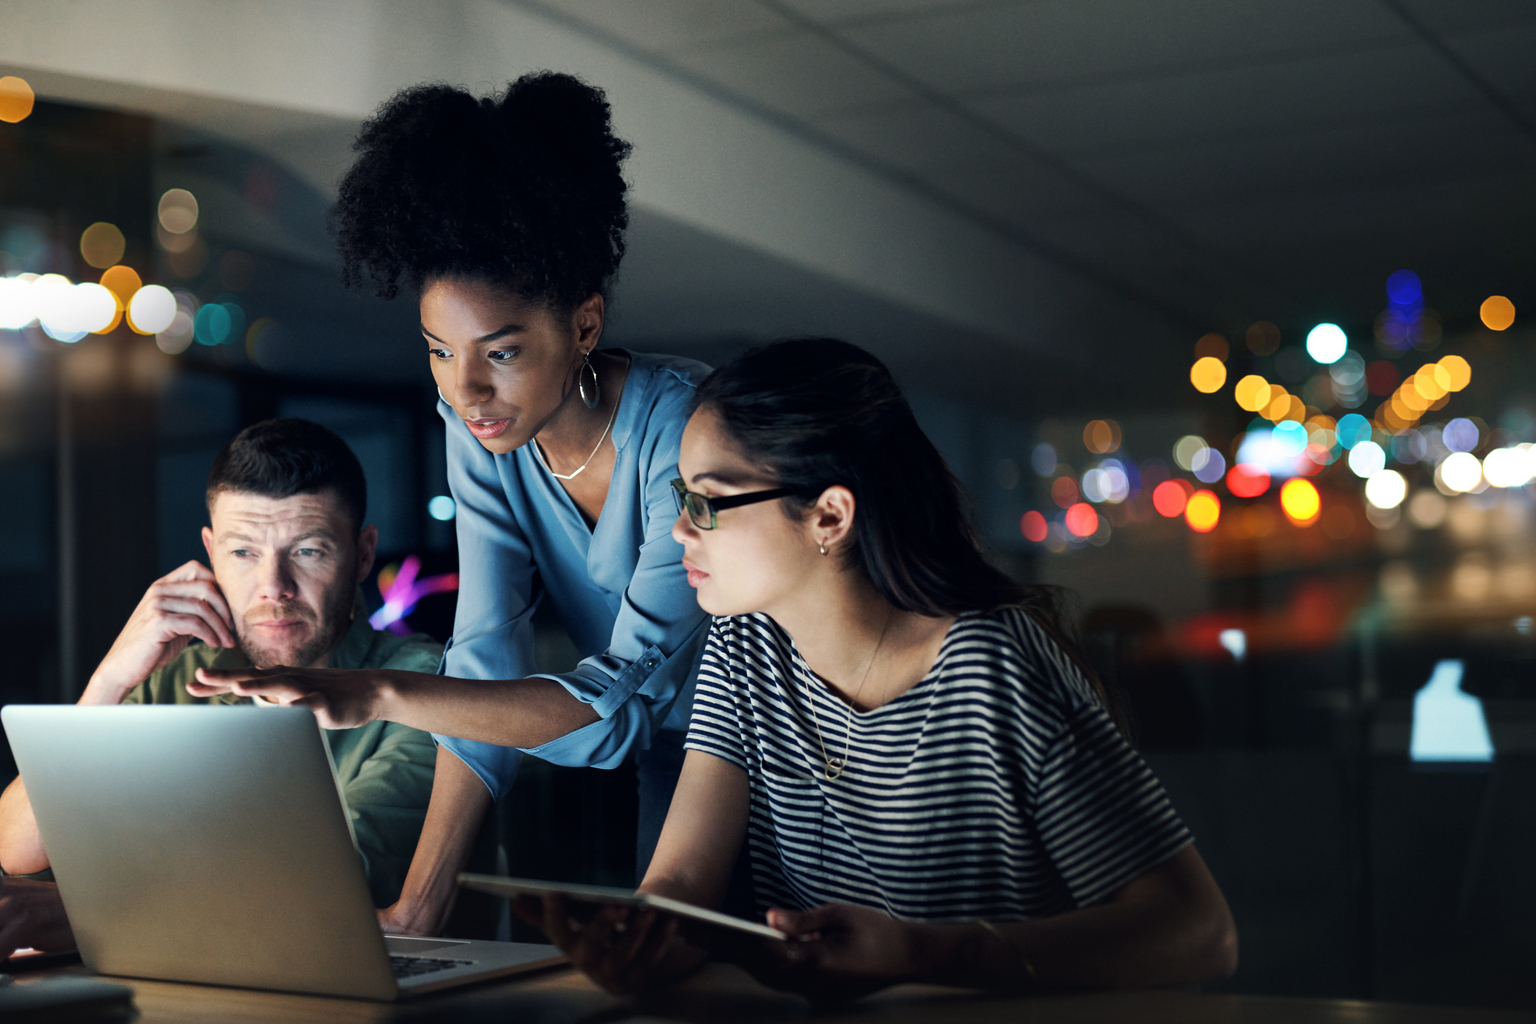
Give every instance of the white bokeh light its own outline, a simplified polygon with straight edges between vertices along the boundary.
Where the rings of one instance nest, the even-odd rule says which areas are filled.
[[[1362,441],[1351,449],[1348,458],[1348,467],[1357,476],[1368,480],[1384,470],[1386,459],[1385,453],[1380,445],[1373,441]]]
[[[168,329],[176,316],[178,309],[176,298],[169,290],[159,285],[148,285],[139,289],[133,296],[130,302],[128,312],[134,326],[140,331],[147,334],[158,334]]]
[[[1482,466],[1477,457],[1467,452],[1455,452],[1448,456],[1439,466],[1439,476],[1447,488],[1454,492],[1465,493],[1477,487],[1482,477]]]
[[[1344,331],[1337,324],[1327,323],[1320,323],[1309,332],[1306,341],[1307,353],[1317,362],[1326,365],[1333,364],[1343,357],[1347,349],[1348,341]]]
[[[1405,478],[1396,470],[1383,470],[1369,477],[1365,487],[1365,497],[1370,504],[1380,509],[1392,509],[1400,506],[1407,494],[1407,484]]]

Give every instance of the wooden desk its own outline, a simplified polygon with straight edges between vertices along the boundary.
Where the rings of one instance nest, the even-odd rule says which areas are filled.
[[[773,1024],[810,1019],[827,1024],[1185,1024],[1516,1024],[1530,1024],[1529,1013],[1360,1002],[1228,995],[1152,992],[1000,998],[928,986],[905,985],[838,1007],[812,1009],[804,1000],[763,988],[735,967],[710,966],[671,993],[632,1002],[608,996],[575,971],[563,969],[515,981],[481,985],[394,1005],[358,1001],[116,978],[134,989],[139,1024],[395,1024],[423,1024],[434,1021],[509,1024],[642,1024]],[[86,973],[79,967],[17,978],[21,984],[56,973]]]

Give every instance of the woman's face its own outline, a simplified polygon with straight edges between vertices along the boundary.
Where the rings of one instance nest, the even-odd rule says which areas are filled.
[[[498,454],[514,451],[535,436],[554,414],[573,388],[583,355],[595,347],[602,328],[603,306],[601,296],[594,295],[570,317],[560,316],[545,306],[485,283],[459,280],[434,280],[425,287],[420,300],[421,329],[428,345],[431,370],[441,394],[486,449]]]
[[[776,499],[719,511],[715,530],[698,530],[685,513],[679,515],[671,534],[684,548],[684,564],[702,610],[712,615],[729,616],[761,611],[773,615],[775,608],[808,592],[814,575],[825,569],[810,521],[787,516],[781,500]],[[724,497],[775,488],[778,483],[761,467],[754,465],[740,452],[714,411],[705,406],[692,414],[681,439],[679,472],[689,490],[711,497]]]

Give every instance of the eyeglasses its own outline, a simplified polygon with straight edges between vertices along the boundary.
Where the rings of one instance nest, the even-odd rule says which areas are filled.
[[[681,477],[671,481],[675,502],[679,513],[686,511],[692,524],[700,530],[712,530],[717,527],[717,512],[786,496],[794,492],[789,488],[778,488],[725,497],[713,498],[687,490],[685,482]]]

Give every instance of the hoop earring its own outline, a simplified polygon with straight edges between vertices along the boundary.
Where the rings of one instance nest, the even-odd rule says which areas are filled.
[[[578,391],[583,402],[589,409],[598,407],[601,399],[601,393],[596,373],[590,362],[589,356],[584,353],[583,364],[578,370]],[[588,386],[582,379],[583,372],[591,375],[590,396],[588,392]]]

